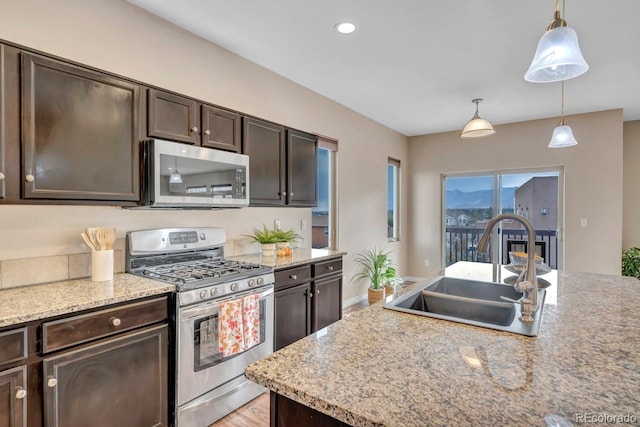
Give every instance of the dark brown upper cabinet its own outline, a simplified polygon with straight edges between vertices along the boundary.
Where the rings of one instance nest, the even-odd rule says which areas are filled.
[[[243,131],[243,153],[250,156],[250,202],[252,206],[292,206],[311,207],[317,205],[317,136],[295,130],[285,128],[279,125],[254,118],[245,117]]]
[[[23,52],[21,73],[22,141],[22,167],[23,197],[27,199],[139,201],[139,138],[140,86],[112,76],[29,53]]]
[[[153,89],[149,89],[148,96],[148,136],[206,147],[239,152],[241,143],[241,116],[236,113],[206,104],[202,104],[192,99]]]
[[[20,130],[20,51],[12,46],[0,45],[0,202],[15,202],[20,200],[21,165]]]
[[[317,136],[295,130],[287,129],[287,205],[309,207],[317,206]]]

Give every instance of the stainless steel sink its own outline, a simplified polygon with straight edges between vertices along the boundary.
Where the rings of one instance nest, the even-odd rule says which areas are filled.
[[[540,306],[534,317],[534,322],[524,322],[519,319],[521,310],[520,304],[516,304],[502,300],[501,296],[516,300],[523,296],[511,286],[495,283],[445,277],[438,277],[426,285],[399,297],[384,305],[384,308],[413,314],[457,322],[529,336],[537,336],[540,326],[545,294],[545,290],[539,290],[538,295]]]

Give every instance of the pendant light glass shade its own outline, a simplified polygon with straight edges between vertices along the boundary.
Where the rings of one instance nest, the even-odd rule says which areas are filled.
[[[170,176],[169,181],[171,184],[179,184],[183,183],[181,175],[178,170],[177,165],[177,157],[174,158],[175,162],[175,168],[173,172],[172,172]]]
[[[465,139],[478,138],[492,135],[496,133],[491,123],[486,120],[479,117],[478,112],[478,106],[479,102],[482,102],[482,99],[474,99],[473,101],[476,105],[476,111],[474,115],[470,121],[465,125],[461,132],[460,137]]]
[[[546,32],[539,41],[534,58],[529,68],[524,77],[528,82],[541,83],[553,82],[570,79],[584,74],[589,68],[581,52],[576,31],[567,26],[554,28]]]
[[[550,141],[548,147],[551,148],[562,148],[567,147],[574,146],[578,144],[573,134],[571,127],[562,123],[555,127]]]

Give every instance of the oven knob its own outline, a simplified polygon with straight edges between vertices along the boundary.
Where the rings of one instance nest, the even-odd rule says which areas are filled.
[[[206,235],[205,233],[201,233],[199,237],[200,237],[200,240],[206,240]]]
[[[238,289],[238,284],[236,283],[232,283],[230,287],[231,291],[237,291]]]
[[[258,277],[260,278],[257,278],[257,285],[260,286],[264,284],[264,279],[262,277]]]
[[[210,291],[211,298],[212,297],[213,297],[217,295],[217,290],[216,288],[212,288]]]
[[[207,292],[206,290],[202,290],[199,295],[200,297],[200,299],[204,299],[207,298]]]
[[[251,287],[255,286],[255,282],[254,279],[249,279],[248,282],[248,286]]]

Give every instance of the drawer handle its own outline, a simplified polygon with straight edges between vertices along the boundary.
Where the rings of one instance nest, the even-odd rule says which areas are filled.
[[[112,317],[109,319],[109,323],[114,326],[120,326],[122,320],[116,317]]]
[[[21,387],[17,387],[16,390],[15,398],[19,400],[25,398],[28,392]]]
[[[290,279],[295,280],[297,279],[297,275],[293,274],[291,276],[290,274]]]
[[[333,266],[329,266],[326,268],[330,271],[333,271],[334,269],[334,267]]]
[[[57,384],[57,379],[53,377],[49,377],[47,382],[47,386],[51,388],[55,387]]]

